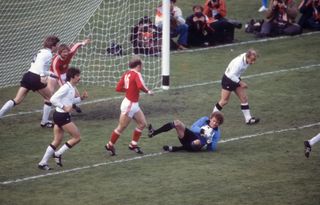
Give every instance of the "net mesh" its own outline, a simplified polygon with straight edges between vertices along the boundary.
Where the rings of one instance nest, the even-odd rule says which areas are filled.
[[[87,38],[91,39],[91,43],[78,50],[77,54],[73,59],[71,64],[78,67],[82,70],[82,83],[103,86],[114,86],[124,71],[128,69],[128,62],[133,53],[139,53],[144,61],[144,67],[142,72],[146,85],[152,88],[159,87],[161,82],[161,60],[158,47],[154,41],[159,42],[160,35],[152,35],[151,50],[136,51],[131,36],[133,27],[145,16],[149,16],[153,22],[156,8],[161,2],[161,0],[88,0],[31,0],[27,1],[11,0],[11,1],[0,1],[0,72],[0,87],[6,87],[18,85],[23,74],[29,69],[32,58],[42,46],[44,38],[49,35],[57,35],[60,39],[62,43],[70,44],[81,41]],[[150,43],[146,45],[146,49],[150,49]],[[140,39],[140,32],[139,37],[135,36]]]

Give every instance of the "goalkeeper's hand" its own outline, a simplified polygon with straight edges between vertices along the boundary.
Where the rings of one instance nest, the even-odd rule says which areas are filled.
[[[202,127],[200,130],[200,136],[205,137],[205,131]]]

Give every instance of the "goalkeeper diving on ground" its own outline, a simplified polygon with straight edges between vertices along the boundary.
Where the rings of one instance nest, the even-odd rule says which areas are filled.
[[[175,120],[172,122],[167,123],[158,129],[154,129],[150,123],[148,126],[148,136],[151,138],[161,133],[169,131],[173,129],[177,130],[178,138],[182,146],[174,146],[164,145],[163,148],[165,151],[174,152],[182,150],[193,151],[199,151],[203,150],[214,151],[217,149],[217,144],[220,139],[221,135],[220,131],[219,126],[223,124],[224,118],[221,112],[217,111],[212,113],[209,117],[205,116],[200,118],[192,124],[190,129],[185,127],[184,123],[179,120]]]

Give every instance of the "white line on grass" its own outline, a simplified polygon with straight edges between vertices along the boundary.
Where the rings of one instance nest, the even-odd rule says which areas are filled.
[[[310,69],[315,67],[319,67],[320,69],[320,64],[312,64],[314,65],[310,65],[293,68],[277,70],[277,71],[266,72],[262,73],[244,76],[241,78],[246,79],[248,79],[253,78],[259,76],[266,76],[281,73],[294,71],[306,69]],[[210,84],[220,83],[220,80],[215,80],[217,81],[209,81],[201,83],[192,84],[173,87],[169,88],[172,90],[183,89],[193,87],[202,86]],[[109,101],[117,99],[121,99],[124,97],[122,96],[114,96],[116,97],[103,98],[95,100],[93,100],[81,103],[83,105],[88,104],[92,104],[96,103]],[[29,114],[38,113],[42,112],[42,110],[36,110],[32,111],[20,112],[13,114],[9,114],[2,117],[3,118]],[[162,90],[157,90],[156,93],[165,92]]]
[[[67,173],[75,172],[87,169],[114,164],[116,164],[138,160],[146,158],[159,156],[168,152],[158,152],[160,153],[156,153],[148,154],[144,155],[126,159],[122,159],[114,161],[105,162],[91,165],[76,168],[60,171],[54,172],[50,172],[45,174],[32,176],[13,180],[11,180],[0,182],[1,185],[5,185],[22,182],[26,181],[33,180],[50,176],[59,175]],[[265,135],[269,135],[279,133],[298,130],[312,127],[316,126],[320,126],[320,122],[316,122],[318,123],[309,124],[298,127],[287,128],[285,129],[275,130],[259,133],[248,135],[237,137],[232,138],[224,140],[220,140],[219,143],[224,143],[241,140],[243,139],[252,138]]]
[[[254,40],[247,41],[235,43],[225,44],[218,46],[202,48],[193,49],[189,49],[181,51],[174,51],[170,53],[191,53],[200,51],[216,49],[221,48],[230,47],[235,46],[252,44],[257,43],[262,43],[267,42],[280,40],[287,39],[299,38],[303,36],[310,36],[320,34],[320,31],[318,31],[314,32],[304,33],[300,35],[290,36],[281,36],[273,38],[266,38]]]

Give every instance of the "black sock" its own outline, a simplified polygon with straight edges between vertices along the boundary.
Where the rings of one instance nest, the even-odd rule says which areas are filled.
[[[173,122],[169,122],[171,123],[167,123],[163,125],[163,126],[158,129],[154,130],[153,135],[154,136],[163,132],[166,132],[174,128],[175,127]]]
[[[180,151],[181,150],[185,150],[185,147],[183,146],[172,146],[172,152]]]

